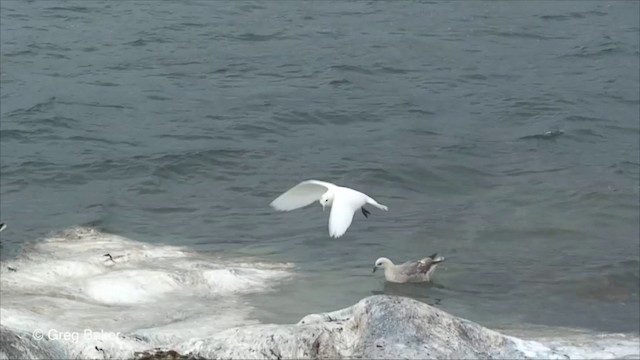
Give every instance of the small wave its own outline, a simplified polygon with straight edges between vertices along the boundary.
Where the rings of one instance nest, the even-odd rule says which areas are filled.
[[[558,172],[563,171],[569,169],[569,167],[551,167],[553,168],[541,169],[519,169],[509,170],[502,172],[507,176],[517,176],[533,174],[538,174]]]
[[[70,6],[66,7],[49,7],[44,10],[57,11],[66,11],[80,13],[86,13],[90,12],[90,9],[86,7],[76,6]]]
[[[543,140],[552,140],[564,135],[564,131],[562,130],[552,130],[541,134],[538,134],[523,136],[518,139],[523,140],[536,139]]]
[[[623,43],[615,41],[608,41],[593,45],[592,44],[586,45],[576,46],[569,52],[559,56],[559,57],[564,58],[571,58],[575,57],[590,58],[598,57],[627,52],[627,50],[630,54],[633,50],[629,50],[625,49]]]
[[[577,135],[579,135],[583,137],[591,137],[604,138],[604,136],[596,132],[595,130],[591,129],[576,129],[571,132]]]
[[[347,72],[353,72],[361,74],[371,75],[374,74],[374,71],[365,68],[360,66],[348,65],[335,65],[330,67],[330,69],[335,70]]]
[[[361,122],[381,122],[382,118],[378,115],[364,111],[358,111],[350,112],[326,110],[321,111],[303,112],[299,111],[281,112],[273,114],[273,119],[277,122],[294,125],[310,124],[314,125],[327,124],[331,124],[342,125]]]
[[[193,141],[194,140],[215,140],[215,137],[210,135],[202,134],[185,134],[187,135],[179,134],[161,134],[155,137],[160,138],[167,138],[181,140]]]
[[[352,84],[352,82],[344,78],[340,79],[332,80],[327,84],[335,86],[348,85]]]
[[[263,10],[266,8],[265,7],[256,3],[250,3],[248,4],[243,4],[239,6],[238,5],[238,9],[244,12],[251,13],[255,11],[256,10]]]
[[[629,161],[621,161],[609,166],[610,169],[613,169],[614,172],[628,177],[632,179],[636,179],[637,180],[640,174],[640,164],[635,162]]]
[[[171,100],[171,98],[157,95],[148,95],[147,98],[151,100],[155,100],[164,101]]]
[[[517,31],[509,32],[493,30],[486,30],[478,32],[484,35],[513,38],[527,39],[540,40],[558,40],[569,39],[569,37],[556,35],[545,35],[537,33],[525,32]]]
[[[186,23],[181,23],[178,25],[185,27],[192,27],[201,28],[209,26],[209,24],[200,23],[184,22]]]
[[[567,14],[542,15],[538,17],[543,20],[552,21],[561,21],[573,19],[581,19],[586,18],[590,16],[605,16],[608,14],[603,12],[597,11],[586,11],[582,12],[571,12]]]
[[[388,66],[382,66],[381,68],[380,66],[380,71],[384,73],[395,74],[405,74],[413,72],[415,72],[418,70],[408,69],[404,69]]]
[[[270,134],[275,134],[286,135],[287,133],[286,128],[281,126],[277,126],[274,124],[261,124],[255,123],[251,124],[245,123],[235,123],[228,128],[245,136],[256,138]]]
[[[3,141],[8,140],[16,140],[23,143],[32,143],[36,142],[36,138],[40,136],[50,139],[55,138],[51,136],[51,131],[50,131],[43,128],[39,129],[26,130],[10,129],[5,129],[0,133],[0,137]]]
[[[283,31],[279,31],[271,34],[261,35],[262,34],[248,33],[244,33],[239,35],[233,36],[234,39],[244,41],[258,42],[262,42],[271,40],[281,38],[284,33]]]
[[[46,112],[52,109],[56,102],[56,97],[51,97],[47,100],[42,102],[37,103],[29,108],[23,109],[19,109],[9,112],[6,116],[10,118],[13,117],[20,116],[18,117]]]
[[[137,47],[141,47],[154,43],[166,43],[169,41],[166,39],[161,37],[155,36],[146,36],[148,37],[139,38],[133,41],[128,42],[123,45],[127,45]]]
[[[120,84],[111,82],[103,81],[92,81],[88,82],[81,82],[86,84],[104,87],[115,87],[120,86]]]
[[[197,211],[199,209],[193,208],[181,207],[171,206],[167,206],[165,207],[143,208],[142,209],[142,210],[158,214],[163,214],[184,213],[192,213]]]
[[[33,57],[37,55],[38,54],[34,51],[30,50],[21,50],[13,52],[8,52],[2,55],[5,57],[19,57],[17,56]]]
[[[594,117],[577,115],[574,115],[565,117],[566,122],[567,121],[578,122],[601,122],[605,120],[603,119]]]
[[[638,298],[640,275],[639,268],[640,262],[637,260],[623,260],[623,261],[594,265],[585,265],[585,269],[584,274],[592,274],[562,280],[567,282],[566,288],[571,289],[579,298],[593,301],[606,302],[632,302]]]
[[[103,143],[109,145],[125,145],[137,148],[138,144],[132,142],[111,140],[105,138],[101,138],[88,136],[71,136],[66,139],[68,140],[86,142],[90,144]]]
[[[233,169],[238,159],[244,156],[249,156],[249,151],[237,149],[207,149],[203,150],[194,150],[178,153],[165,154],[151,157],[145,157],[145,163],[156,164],[153,175],[166,179],[178,176],[182,177],[186,174],[193,174],[206,172],[210,171],[212,165],[226,168],[227,169]]]
[[[628,126],[622,126],[613,124],[611,125],[603,125],[602,128],[603,128],[621,133],[628,134],[638,133],[640,130],[638,127]],[[630,123],[630,125],[632,124],[634,123]]]
[[[126,109],[132,109],[134,108],[127,105],[109,104],[97,103],[93,102],[89,103],[73,102],[69,102],[61,101],[58,103],[66,105],[76,105],[92,107],[103,108],[109,108],[121,110]]]

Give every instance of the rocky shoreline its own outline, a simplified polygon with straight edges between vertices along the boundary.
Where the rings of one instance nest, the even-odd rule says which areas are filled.
[[[640,355],[638,338],[633,336],[618,338],[602,348],[590,348],[594,343],[587,341],[577,346],[552,346],[531,340],[525,340],[497,332],[470,321],[459,318],[426,304],[407,298],[382,295],[376,295],[364,299],[352,306],[338,311],[308,315],[296,324],[284,325],[263,324],[251,325],[228,329],[207,337],[197,338],[165,348],[150,347],[143,349],[144,345],[135,334],[121,336],[115,345],[101,347],[85,342],[82,349],[71,347],[61,341],[34,340],[28,335],[2,326],[0,358],[12,359],[17,358],[92,358],[96,359],[127,358],[140,360],[163,359],[277,359],[399,358],[416,359],[560,359],[589,358],[591,354],[601,358],[636,358]]]

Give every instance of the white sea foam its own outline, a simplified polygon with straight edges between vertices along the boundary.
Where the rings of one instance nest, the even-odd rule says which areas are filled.
[[[637,335],[625,334],[591,334],[587,333],[579,336],[559,336],[552,338],[537,339],[541,342],[560,353],[567,354],[572,359],[636,359],[640,358],[640,340]]]
[[[559,358],[563,359],[640,359],[640,339],[637,334],[623,334],[619,333],[599,334],[582,329],[536,326],[538,327],[522,328],[508,331],[519,337],[510,337],[524,354],[531,358],[558,358],[550,355],[549,348],[556,354],[563,354]]]
[[[252,308],[240,297],[245,294],[269,291],[293,274],[292,264],[269,264],[249,259],[237,260],[196,253],[180,247],[143,243],[84,227],[75,227],[43,239],[28,247],[19,258],[1,264],[2,302],[0,306],[0,320],[3,326],[19,332],[32,333],[37,330],[50,335],[44,338],[64,343],[71,356],[86,358],[103,358],[106,353],[113,357],[130,357],[134,352],[158,346],[166,346],[192,338],[206,336],[230,327],[257,323],[250,316]],[[113,257],[113,261],[103,255],[108,253]]]
[[[164,296],[177,290],[182,286],[173,275],[162,271],[140,270],[133,270],[119,271],[106,274],[87,280],[84,289],[85,294],[98,302],[106,304],[133,304],[162,301]]]

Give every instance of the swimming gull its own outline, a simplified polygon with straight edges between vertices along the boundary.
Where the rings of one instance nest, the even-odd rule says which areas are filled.
[[[374,273],[377,269],[381,266],[384,270],[385,279],[390,282],[398,283],[417,282],[429,282],[438,264],[444,261],[446,259],[436,253],[435,254],[417,261],[408,261],[402,264],[394,265],[392,261],[385,257],[382,257],[376,260],[373,270]]]

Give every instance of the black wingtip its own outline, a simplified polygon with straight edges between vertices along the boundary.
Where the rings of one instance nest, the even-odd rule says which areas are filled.
[[[431,259],[435,259],[437,257],[438,253],[437,252],[429,256]]]

